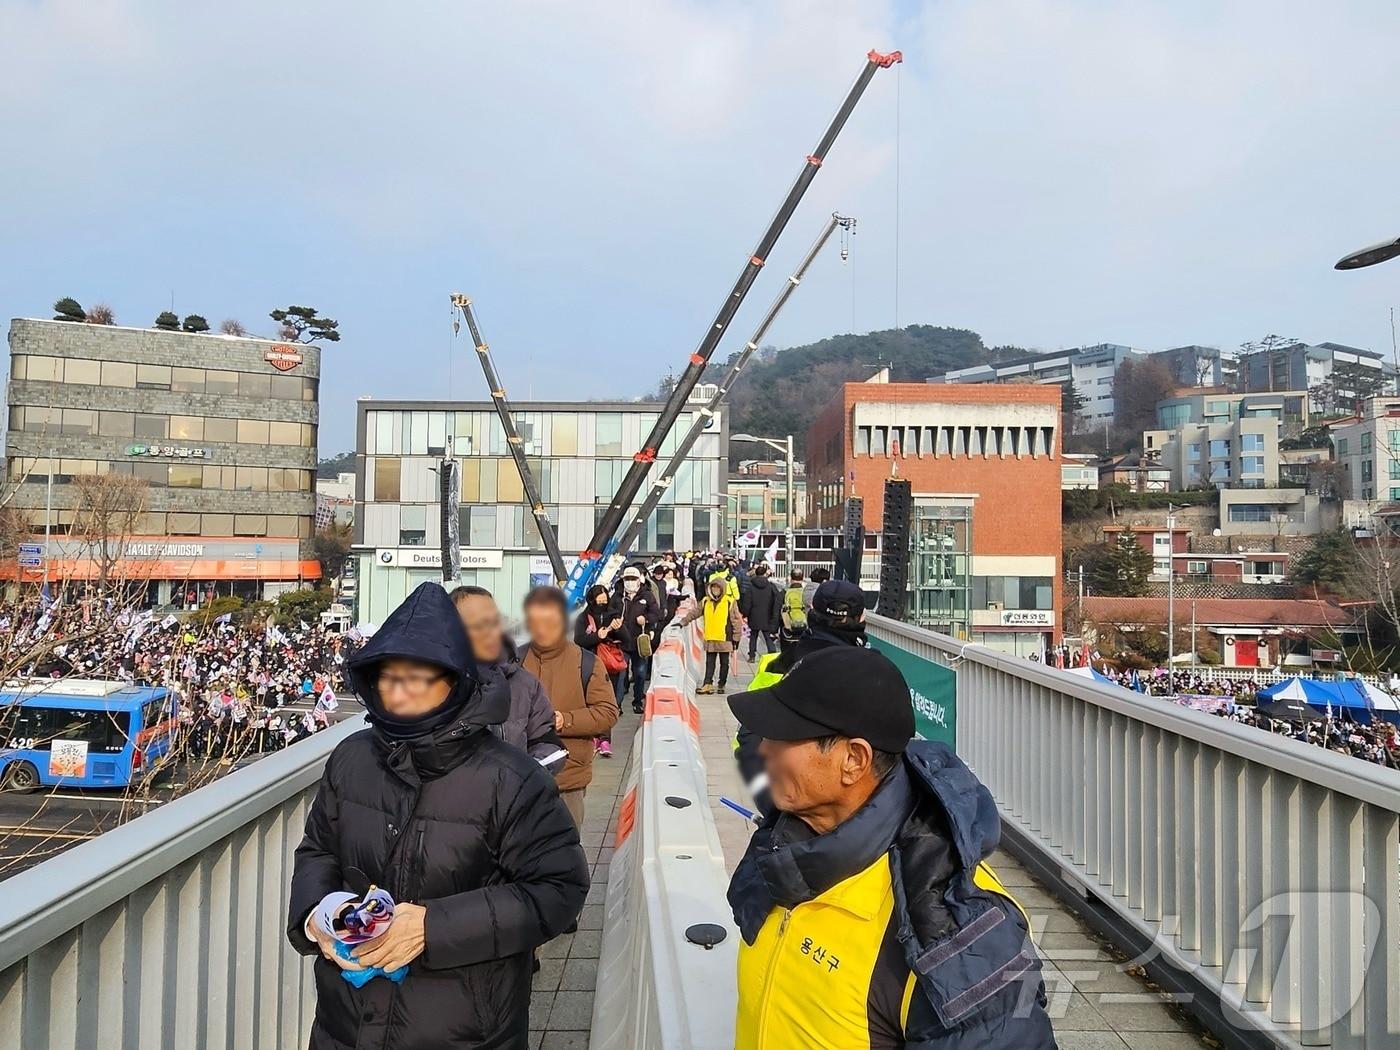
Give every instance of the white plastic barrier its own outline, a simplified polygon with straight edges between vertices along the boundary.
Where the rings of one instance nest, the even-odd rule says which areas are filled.
[[[725,898],[728,879],[708,797],[706,772],[698,737],[699,713],[689,695],[695,683],[693,655],[698,628],[669,627],[655,656],[644,721],[637,734],[610,867],[590,1044],[594,1050],[730,1050],[734,1044],[738,934]],[[708,949],[699,943],[706,935],[724,938]]]

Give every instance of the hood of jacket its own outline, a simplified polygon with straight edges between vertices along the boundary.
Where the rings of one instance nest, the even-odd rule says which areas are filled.
[[[904,765],[917,792],[935,798],[943,815],[960,870],[970,876],[976,866],[995,850],[1000,840],[1000,816],[991,793],[945,743],[913,739],[906,748]]]
[[[347,673],[351,687],[367,708],[368,718],[380,736],[396,742],[430,737],[442,731],[487,726],[504,720],[509,710],[508,694],[501,690],[484,690],[478,687],[483,677],[473,657],[469,641],[456,611],[442,586],[427,581],[410,594],[386,620],[374,637],[348,660]],[[385,659],[404,658],[441,668],[456,677],[454,687],[440,708],[413,719],[396,718],[385,710],[377,688],[378,667]]]

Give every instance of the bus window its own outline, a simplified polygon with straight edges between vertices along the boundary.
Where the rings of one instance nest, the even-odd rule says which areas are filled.
[[[23,705],[4,712],[4,732],[7,747],[47,751],[51,750],[51,742],[56,739],[86,741],[91,752],[120,753],[126,747],[130,724],[130,713],[58,708],[42,708]]]

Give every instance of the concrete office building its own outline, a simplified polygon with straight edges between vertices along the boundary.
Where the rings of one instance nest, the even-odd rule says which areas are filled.
[[[1238,389],[1242,392],[1308,390],[1312,409],[1322,412],[1351,411],[1365,398],[1394,390],[1396,367],[1379,352],[1330,342],[1313,345],[1301,343],[1247,354],[1238,359]]]
[[[1160,466],[1171,472],[1171,490],[1180,491],[1208,484],[1218,488],[1275,488],[1279,482],[1279,420],[1265,415],[1221,424],[1190,423],[1173,430],[1145,431],[1143,435],[1143,456],[1157,455]]]
[[[1221,352],[1218,348],[1198,345],[1188,345],[1156,352],[1151,356],[1166,366],[1178,384],[1184,387],[1219,387],[1224,381],[1224,372]]]
[[[1336,527],[1340,522],[1341,503],[1336,500],[1326,500],[1301,488],[1280,489],[1221,489],[1219,495],[1219,526],[1221,535],[1229,537],[1295,537],[1316,535]]]
[[[16,489],[11,506],[23,512],[34,535],[42,536],[47,518],[52,539],[48,569],[50,579],[89,579],[99,575],[94,537],[73,479],[83,476],[130,475],[146,483],[129,530],[107,538],[110,573],[131,581],[146,581],[149,602],[187,604],[219,593],[261,598],[320,578],[312,545],[320,363],[319,348],[246,338],[16,318],[10,325],[9,427],[6,436],[7,473]],[[20,579],[41,580],[42,570],[26,570]],[[16,578],[14,565],[0,567],[0,574]]]
[[[1124,345],[1106,343],[1063,351],[1032,355],[994,364],[979,365],[947,372],[927,379],[928,384],[1026,383],[1063,385],[1072,381],[1076,392],[1084,401],[1075,421],[1081,430],[1094,430],[1113,422],[1117,410],[1113,391],[1116,369],[1126,360],[1143,358],[1143,352]]]
[[[1023,656],[1041,652],[1061,632],[1061,515],[1060,392],[1052,387],[1026,384],[977,386],[888,383],[883,372],[869,383],[846,383],[810,426],[806,447],[810,523],[830,528],[842,524],[846,496],[862,496],[865,529],[872,531],[883,527],[883,485],[893,470],[911,482],[915,507],[911,528],[909,621]]]
[[[1346,500],[1400,503],[1400,397],[1375,397],[1366,400],[1357,416],[1332,424],[1331,429],[1335,458],[1340,467],[1341,496]]]
[[[551,571],[534,520],[523,503],[523,486],[492,405],[485,402],[382,401],[363,398],[358,404],[354,545],[359,619],[379,622],[415,587],[425,580],[441,580],[441,535],[436,468],[442,456],[457,457],[462,469],[459,539],[462,550],[461,582],[489,587],[510,616],[533,581],[545,581]],[[660,412],[659,402],[524,402],[513,405],[526,454],[568,562],[589,543],[600,519]],[[704,548],[725,542],[723,506],[728,459],[726,413],[718,412],[656,509],[634,549],[639,552]],[[655,481],[700,407],[693,400],[659,450],[647,482]]]
[[[1160,429],[1173,430],[1188,423],[1225,424],[1237,419],[1269,417],[1279,419],[1283,434],[1296,433],[1310,426],[1311,413],[1308,392],[1304,390],[1254,393],[1235,393],[1217,387],[1161,400],[1156,405],[1157,424]]]

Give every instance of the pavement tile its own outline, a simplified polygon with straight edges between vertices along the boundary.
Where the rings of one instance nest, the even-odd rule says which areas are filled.
[[[1123,1050],[1127,1046],[1116,1033],[1104,1031],[1094,1032],[1072,1031],[1063,1033],[1057,1029],[1055,1034],[1059,1050]]]
[[[566,964],[563,958],[540,959],[540,970],[532,977],[532,989],[536,992],[553,992],[557,990]]]
[[[569,959],[584,958],[598,959],[600,953],[601,939],[601,931],[585,931],[581,930],[573,936],[573,943],[569,953]]]
[[[554,999],[556,993],[534,991],[531,995],[531,1002],[529,1016],[529,1030],[545,1030]]]
[[[603,905],[589,905],[585,904],[578,920],[578,927],[580,931],[603,930]]]
[[[540,947],[537,953],[542,962],[547,959],[567,959],[575,934],[563,934],[546,943]]]
[[[592,1022],[593,1000],[594,996],[592,990],[586,991],[561,991],[555,994],[546,1029],[550,1033],[558,1031],[590,1031]]]
[[[590,1040],[590,1033],[586,1031],[553,1031],[543,1034],[543,1041],[539,1044],[540,1050],[587,1050]]]
[[[558,986],[560,991],[595,990],[599,960],[588,958],[571,958],[564,963]]]

